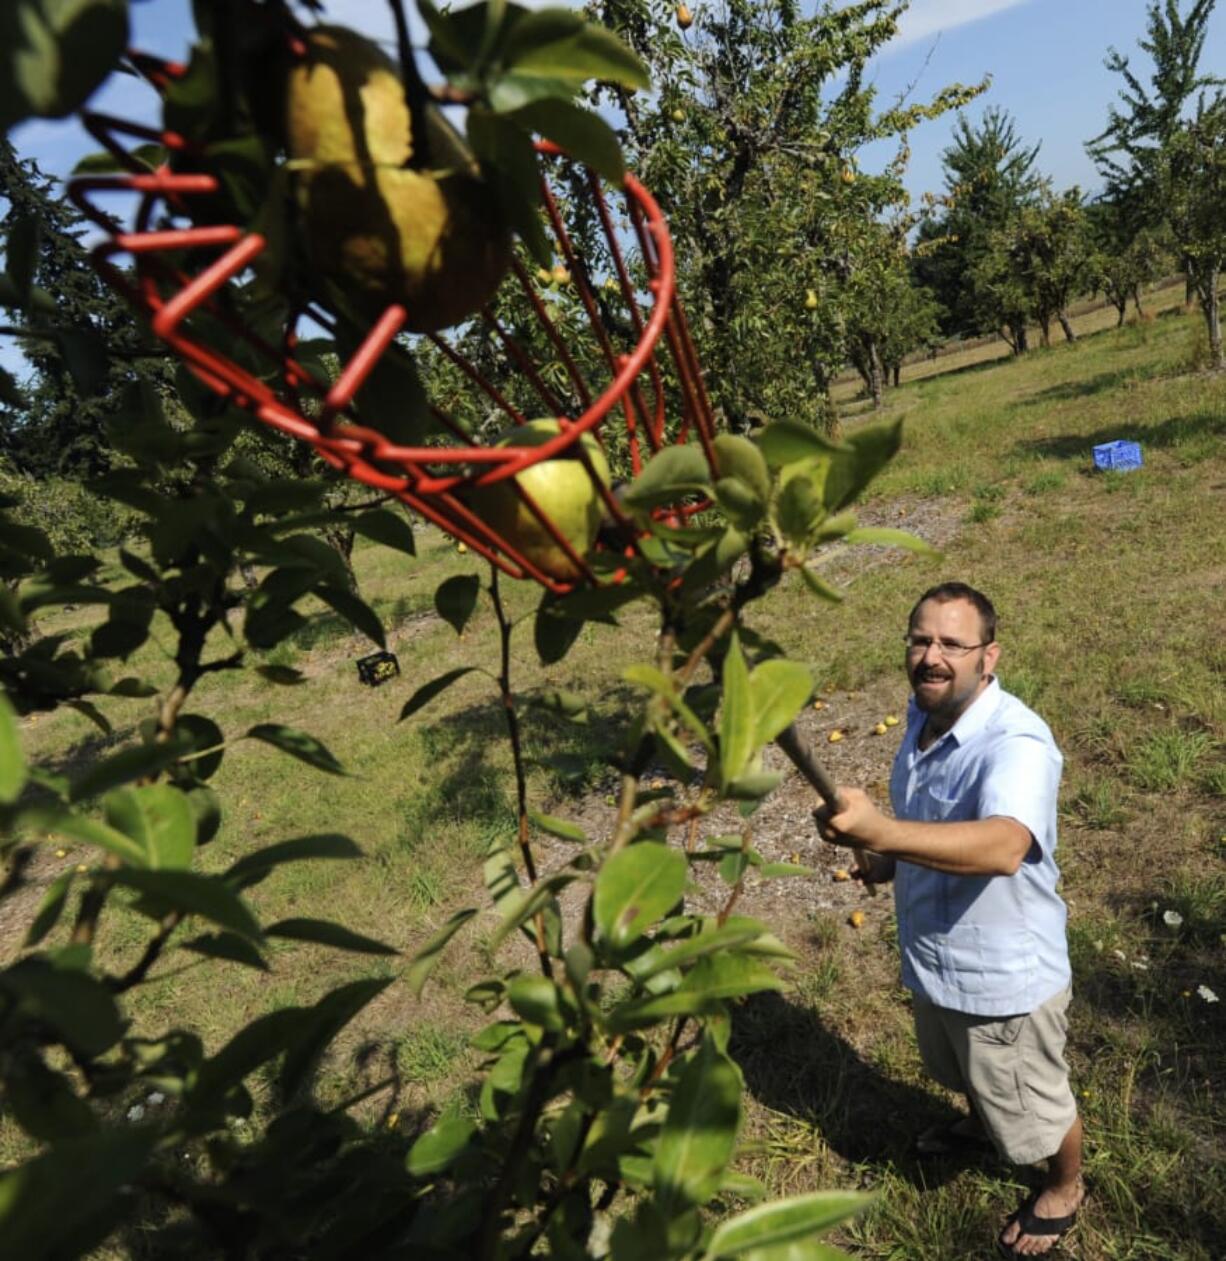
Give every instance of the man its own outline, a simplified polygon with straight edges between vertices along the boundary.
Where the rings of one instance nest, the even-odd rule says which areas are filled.
[[[840,812],[821,814],[826,839],[868,850],[866,876],[877,882],[894,878],[903,982],[912,991],[917,1037],[925,1067],[936,1081],[969,1097],[971,1115],[940,1132],[922,1136],[930,1152],[989,1138],[1003,1156],[1018,1165],[1049,1161],[1044,1183],[1006,1222],[998,1244],[1006,1257],[1047,1253],[1072,1223],[1084,1195],[1080,1177],[1082,1131],[1064,1059],[1070,980],[1064,903],[1056,892],[1056,805],[1062,758],[1044,721],[1001,688],[993,673],[999,657],[995,609],[984,595],[963,583],[949,582],[925,591],[910,614],[905,661],[914,696],[890,781],[894,818],[886,817],[859,788],[839,788]]]

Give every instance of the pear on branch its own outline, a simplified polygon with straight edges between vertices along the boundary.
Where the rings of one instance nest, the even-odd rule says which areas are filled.
[[[374,313],[395,302],[406,306],[408,330],[425,333],[453,325],[479,309],[493,295],[509,264],[511,237],[464,141],[433,106],[424,105],[424,126],[414,127],[411,108],[395,66],[375,44],[344,28],[320,27],[309,33],[306,56],[288,73],[286,112],[287,146],[294,170],[301,223],[311,264],[344,291],[356,308]]]
[[[464,496],[468,505],[488,527],[546,574],[561,581],[577,579],[581,574],[574,561],[535,515],[513,485],[517,484],[553,523],[579,558],[591,551],[601,525],[604,509],[597,482],[610,486],[610,469],[600,443],[589,433],[585,433],[564,454],[530,466],[511,479],[472,488]],[[496,438],[495,447],[539,447],[560,435],[562,425],[555,419],[543,417],[509,429]]]

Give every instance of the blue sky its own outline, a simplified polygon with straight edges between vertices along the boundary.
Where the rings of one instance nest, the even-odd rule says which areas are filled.
[[[1084,141],[1101,130],[1119,81],[1102,66],[1109,44],[1129,52],[1143,31],[1146,0],[914,0],[898,36],[875,61],[871,70],[883,105],[914,83],[914,97],[924,98],[951,82],[971,83],[990,73],[993,87],[970,108],[973,117],[991,103],[1010,110],[1026,143],[1041,142],[1038,165],[1060,188],[1076,183],[1092,191],[1097,177],[1083,149]],[[16,129],[12,138],[21,153],[36,157],[48,172],[66,175],[80,155],[97,147],[72,123],[35,122]],[[186,50],[190,28],[187,0],[133,0],[136,45],[175,57]],[[909,185],[914,195],[940,187],[940,152],[949,142],[950,122],[940,120],[923,125],[913,135]],[[334,19],[389,38],[391,33],[386,0],[332,0],[327,9]],[[1226,71],[1226,7],[1213,16],[1203,61],[1205,69]],[[97,108],[132,109],[147,99],[137,85],[122,79],[92,102]],[[690,0],[696,12],[712,0]]]
[[[1037,165],[1060,189],[1077,183],[1085,192],[1097,189],[1097,177],[1083,143],[1101,131],[1120,82],[1102,65],[1110,45],[1131,53],[1144,30],[1146,0],[913,0],[896,39],[874,60],[870,73],[883,107],[910,88],[913,99],[926,99],[951,82],[973,83],[990,73],[992,88],[969,108],[973,118],[993,104],[1012,112],[1023,141],[1041,144]],[[98,148],[75,122],[35,122],[14,129],[12,140],[21,154],[35,157],[46,172],[66,177],[81,156]],[[186,55],[191,30],[188,0],[133,0],[134,46],[174,58]],[[941,187],[941,150],[950,142],[951,120],[942,119],[920,126],[912,135],[912,163],[907,181],[913,196]],[[387,0],[333,0],[326,6],[331,19],[389,40],[392,34]],[[93,108],[156,119],[156,104],[149,91],[129,78],[117,75],[91,102]],[[1213,15],[1201,69],[1226,73],[1226,3]],[[20,372],[14,349],[0,338],[0,363]],[[864,169],[875,169],[889,154],[862,154]],[[695,12],[719,0],[688,0]],[[1148,64],[1138,55],[1138,70]],[[423,37],[415,25],[415,43]],[[537,8],[542,0],[525,0]]]

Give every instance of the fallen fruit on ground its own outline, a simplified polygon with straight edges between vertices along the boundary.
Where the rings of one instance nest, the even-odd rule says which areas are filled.
[[[851,878],[849,871],[841,868],[835,870],[833,874],[834,881],[839,882],[849,881]]]
[[[819,700],[815,700],[813,703],[813,709],[820,711],[826,707],[826,702]]]
[[[883,722],[878,722],[874,728],[874,734],[878,735],[878,736],[886,734],[888,730],[887,724]]]
[[[827,738],[829,743],[836,743],[842,741],[844,738],[844,733],[840,730],[837,729],[830,732]]]
[[[457,545],[457,552],[462,555],[467,554],[468,550],[467,545],[460,541]]]
[[[578,557],[584,557],[593,546],[602,518],[602,500],[592,476],[579,455],[580,449],[587,457],[597,480],[606,487],[611,483],[608,463],[597,440],[585,433],[564,455],[529,466],[512,479],[472,488],[464,496],[470,507],[490,529],[550,577],[564,581],[579,577],[581,570],[517,492],[513,481],[554,524]],[[537,419],[504,432],[495,442],[496,447],[520,446],[539,447],[557,436],[562,428],[556,419]]]
[[[341,27],[318,27],[307,36],[307,55],[288,72],[286,107],[286,144],[296,174],[295,189],[307,251],[317,272],[337,285],[356,308],[374,315],[392,303],[405,305],[408,331],[427,332],[453,325],[480,308],[492,296],[510,261],[510,238],[464,141],[437,110],[428,115],[423,132],[430,142],[431,154],[415,153],[410,111],[395,66],[374,43]]]
[[[819,303],[816,291],[812,289],[807,289],[805,303],[805,308],[809,310],[814,310],[818,308]]]
[[[855,928],[860,928],[863,924],[865,920],[865,916],[863,911],[857,909],[851,912],[848,918],[849,924]]]
[[[887,727],[892,727],[898,725],[899,719],[892,714],[885,717],[884,722]]]

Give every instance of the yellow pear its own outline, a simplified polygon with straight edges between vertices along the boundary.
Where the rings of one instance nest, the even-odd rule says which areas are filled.
[[[592,548],[602,520],[603,502],[588,469],[575,453],[531,465],[513,479],[547,515],[578,556],[584,556]],[[472,489],[465,497],[470,507],[490,528],[551,577],[565,581],[580,576],[577,566],[522,500],[508,478],[500,482]],[[537,447],[556,437],[562,429],[556,419],[544,418],[515,427],[500,435],[494,445]],[[586,455],[597,478],[607,488],[611,479],[605,454],[594,437],[585,433],[576,444]]]
[[[817,309],[819,303],[816,291],[810,288],[806,290],[805,307],[808,311]]]
[[[456,323],[482,306],[493,295],[509,263],[509,241],[505,231],[490,224],[488,193],[481,181],[464,171],[435,172],[336,163],[318,171],[300,188],[300,199],[312,262],[325,275],[344,285],[350,298],[361,308],[379,310],[391,303],[401,303],[408,309],[407,329],[427,333]]]
[[[396,67],[378,46],[358,34],[340,27],[320,26],[307,34],[307,56],[292,66],[287,84],[286,138],[290,159],[318,164],[347,163],[400,167],[410,160],[412,146],[410,112]]]
[[[683,30],[689,29],[693,22],[693,16],[686,4],[682,3],[676,7],[675,15],[678,26]]]
[[[290,69],[286,91],[286,137],[310,260],[319,273],[341,288],[358,309],[373,313],[394,302],[407,307],[409,331],[429,332],[454,324],[479,309],[492,295],[509,265],[510,239],[464,142],[436,108],[427,109],[424,132],[433,168],[425,167],[413,150],[412,118],[397,69],[378,47],[358,34],[338,27],[318,27],[307,36],[307,55]]]

